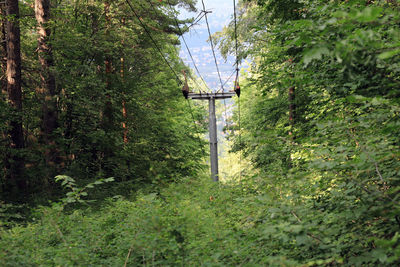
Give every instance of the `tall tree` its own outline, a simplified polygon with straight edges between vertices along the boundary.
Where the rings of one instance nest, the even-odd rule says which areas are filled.
[[[123,141],[125,145],[128,143],[128,137],[127,118],[126,97],[125,88],[125,84],[124,80],[125,76],[125,62],[124,53],[123,49],[121,49],[120,68],[120,76],[122,84],[123,91],[122,108],[123,122],[122,120],[123,136]],[[121,18],[121,28],[125,26],[125,18]],[[125,44],[125,40],[123,38],[121,42],[123,46]]]
[[[5,17],[6,13],[6,9],[5,5],[1,5],[0,8],[1,21],[0,22],[0,36],[1,43],[0,50],[1,56],[0,54],[1,60],[0,58],[1,66],[1,70],[2,74],[6,74],[7,64],[7,45],[6,41],[5,41],[7,37],[6,34],[6,22],[7,24]],[[7,80],[5,75],[2,75],[1,82],[0,80],[1,85],[2,97],[5,97],[7,94]]]
[[[9,172],[8,182],[14,194],[22,192],[26,189],[26,182],[22,177],[23,161],[19,152],[24,147],[24,143],[21,111],[22,113],[22,101],[21,78],[21,61],[20,40],[19,9],[18,0],[8,0],[6,8],[7,18],[7,37],[6,41],[7,45],[7,70],[6,68],[7,84],[8,100],[15,113],[11,118],[10,122],[11,152],[9,164],[10,171]]]
[[[35,0],[35,16],[37,21],[38,39],[38,56],[41,67],[40,73],[42,97],[43,101],[42,106],[42,135],[44,143],[48,146],[45,154],[46,166],[53,165],[57,156],[56,155],[54,131],[58,126],[58,120],[56,96],[57,94],[55,77],[51,69],[53,67],[54,63],[51,44],[49,42],[51,31],[49,24],[50,16],[50,0]]]
[[[1,18],[0,23],[0,38],[1,42],[0,49],[0,54],[1,76],[0,81],[1,91],[0,100],[0,104],[5,104],[7,96],[7,81],[6,77],[7,63],[7,53],[6,32],[6,5],[0,5],[0,14]],[[7,132],[4,126],[1,130],[1,139],[7,142]],[[0,177],[6,177],[7,169],[3,166]],[[6,167],[7,163],[7,158],[3,157],[1,161]]]
[[[104,116],[104,124],[105,130],[108,130],[112,128],[113,123],[114,119],[113,116],[112,103],[111,96],[109,92],[111,89],[111,76],[113,71],[111,70],[113,69],[112,62],[111,51],[106,51],[105,59],[104,64],[105,64],[106,86],[107,93],[106,94],[106,103],[103,116]],[[105,24],[106,22],[105,28],[105,35],[108,41],[110,34],[111,21],[110,6],[110,2],[107,0],[104,4]]]

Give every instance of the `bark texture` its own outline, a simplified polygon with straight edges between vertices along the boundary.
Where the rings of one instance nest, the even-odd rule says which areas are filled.
[[[7,44],[6,40],[7,40],[6,30],[6,26],[7,22],[5,18],[6,12],[6,8],[4,5],[0,6],[0,14],[2,18],[0,21],[1,25],[0,27],[1,29],[0,35],[2,36],[0,37],[1,43],[0,50],[1,56],[1,83],[2,99],[6,98],[7,94],[7,81],[6,77],[7,63]]]
[[[51,28],[49,27],[50,13],[50,0],[35,0],[35,16],[37,21],[38,41],[38,57],[41,67],[40,73],[41,83],[42,109],[42,134],[43,142],[46,146],[45,158],[47,167],[53,166],[57,163],[58,155],[55,139],[54,132],[58,127],[57,93],[56,88],[56,82],[54,74],[52,71],[52,67],[54,66],[54,62],[51,45],[49,41],[51,34]]]
[[[42,108],[43,112],[43,132],[47,143],[51,142],[51,135],[57,127],[57,121],[56,84],[54,75],[51,70],[54,64],[51,46],[49,43],[49,39],[51,34],[51,30],[48,24],[50,17],[50,0],[35,0],[35,14],[38,25],[38,56],[41,67],[41,72],[40,72],[43,100],[43,104]]]
[[[112,63],[112,59],[109,51],[106,51],[105,60],[105,64],[106,86],[106,91],[107,89],[106,97],[106,101],[105,105],[103,121],[104,127],[106,131],[111,130],[113,127],[114,122],[112,102],[111,96],[109,92],[110,92],[111,88],[111,77],[113,70]],[[106,30],[106,36],[108,39],[110,32],[111,23],[110,6],[110,2],[105,0],[104,7],[105,18],[106,26],[105,24]]]
[[[22,176],[24,163],[20,150],[24,148],[24,143],[22,123],[22,100],[21,77],[21,61],[20,40],[19,11],[18,0],[8,0],[6,5],[7,15],[7,25],[6,29],[7,33],[7,37],[6,41],[7,47],[7,67],[6,71],[7,85],[8,101],[14,112],[10,120],[10,130],[9,134],[11,138],[10,145],[11,149],[9,157],[10,161],[8,165],[10,169],[8,176],[8,182],[9,188],[12,194],[18,193],[21,194],[26,190],[26,182]]]

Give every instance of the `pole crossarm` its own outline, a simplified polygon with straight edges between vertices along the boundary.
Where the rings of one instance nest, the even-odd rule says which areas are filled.
[[[230,98],[236,95],[236,93],[234,92],[221,92],[217,93],[190,93],[188,94],[188,98],[194,99],[197,100],[208,100],[212,98],[217,99],[225,99]]]

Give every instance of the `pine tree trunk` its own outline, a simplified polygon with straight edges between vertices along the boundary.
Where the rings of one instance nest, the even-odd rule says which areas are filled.
[[[6,77],[7,63],[7,53],[6,32],[6,18],[5,20],[6,10],[5,5],[0,5],[0,12],[1,18],[0,23],[0,27],[1,33],[0,31],[1,38],[0,36],[1,43],[0,50],[1,78],[0,82],[1,86],[1,90],[0,101],[6,102],[7,96],[7,81]],[[8,164],[8,157],[2,157],[3,161],[3,167],[1,171],[2,173],[0,179],[6,179],[8,170],[7,166]],[[8,139],[7,136],[8,134],[6,130],[1,130],[1,139],[4,143]]]
[[[57,96],[56,87],[56,81],[51,69],[54,64],[51,46],[49,40],[51,34],[51,30],[48,24],[50,19],[50,0],[35,0],[35,14],[38,26],[37,25],[38,35],[38,56],[41,67],[40,76],[41,80],[42,104],[42,136],[44,144],[47,146],[45,156],[47,166],[52,166],[56,163],[57,153],[54,131],[58,128],[58,116],[56,94]]]
[[[124,82],[125,74],[125,62],[123,48],[121,52],[120,65],[121,63],[120,70],[120,75],[122,83],[123,93],[122,92],[123,97],[122,104],[122,111],[123,119],[122,123],[123,133],[123,141],[125,145],[128,144],[128,136],[127,117],[127,113],[125,95],[125,86]],[[125,19],[123,18],[121,22],[121,26],[124,27],[125,25]],[[122,40],[122,45],[124,45],[124,40]]]
[[[122,101],[122,110],[123,120],[122,124],[123,130],[123,141],[125,145],[128,144],[128,136],[127,117],[127,112],[126,105],[125,94],[123,91],[123,97],[124,99]],[[121,75],[122,83],[124,83],[124,57],[121,57]]]
[[[107,144],[102,151],[101,170],[107,176],[113,176],[113,170],[111,162],[115,153],[113,149],[113,140],[112,135],[115,128],[114,121],[114,114],[112,101],[112,97],[111,93],[112,87],[111,79],[113,74],[112,51],[111,52],[108,47],[105,51],[105,57],[104,61],[105,69],[105,85],[106,93],[105,106],[103,110],[103,119],[102,123],[103,125],[103,129],[106,133],[105,141]],[[105,38],[107,42],[111,42],[110,36],[111,24],[111,16],[110,11],[111,3],[109,0],[105,0],[104,4],[105,22]]]
[[[111,84],[110,80],[112,72],[112,60],[109,51],[106,51],[105,60],[105,64],[106,86],[106,91],[107,89],[106,97],[106,101],[105,105],[103,122],[105,130],[107,131],[112,129],[113,127],[114,122],[112,106],[111,95],[108,93],[111,89]],[[105,1],[104,6],[105,17],[106,23],[106,37],[108,40],[111,23],[110,10],[110,3],[109,1]]]
[[[21,78],[20,30],[19,25],[19,11],[18,0],[8,0],[6,9],[7,11],[7,67],[6,71],[7,83],[8,100],[15,113],[10,120],[10,124],[11,150],[9,167],[10,167],[8,182],[12,193],[23,194],[26,189],[26,182],[22,176],[24,163],[20,151],[24,146],[22,122],[22,101]]]
[[[7,81],[6,77],[7,63],[7,46],[6,37],[7,39],[6,32],[6,18],[5,20],[6,10],[5,5],[1,5],[0,8],[0,14],[2,18],[0,22],[1,24],[0,28],[1,28],[0,36],[1,44],[0,48],[1,58],[1,70],[2,74],[1,83],[2,99],[5,99],[7,96]]]

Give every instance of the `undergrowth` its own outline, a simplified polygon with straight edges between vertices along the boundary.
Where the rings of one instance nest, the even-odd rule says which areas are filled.
[[[211,182],[207,176],[173,184],[159,193],[144,194],[138,193],[131,201],[117,196],[106,201],[100,210],[88,207],[66,211],[63,207],[66,202],[55,203],[52,207],[43,207],[37,210],[37,220],[25,226],[17,226],[10,229],[2,229],[0,233],[0,266],[266,266],[303,266],[368,265],[379,264],[379,266],[397,264],[400,251],[396,244],[399,235],[379,236],[380,231],[388,222],[382,218],[368,219],[370,215],[366,205],[343,197],[343,189],[332,189],[331,195],[319,200],[297,198],[293,195],[279,196],[263,178],[257,181],[256,177],[238,184],[232,183],[219,184]],[[329,205],[340,200],[344,202],[342,206]]]

